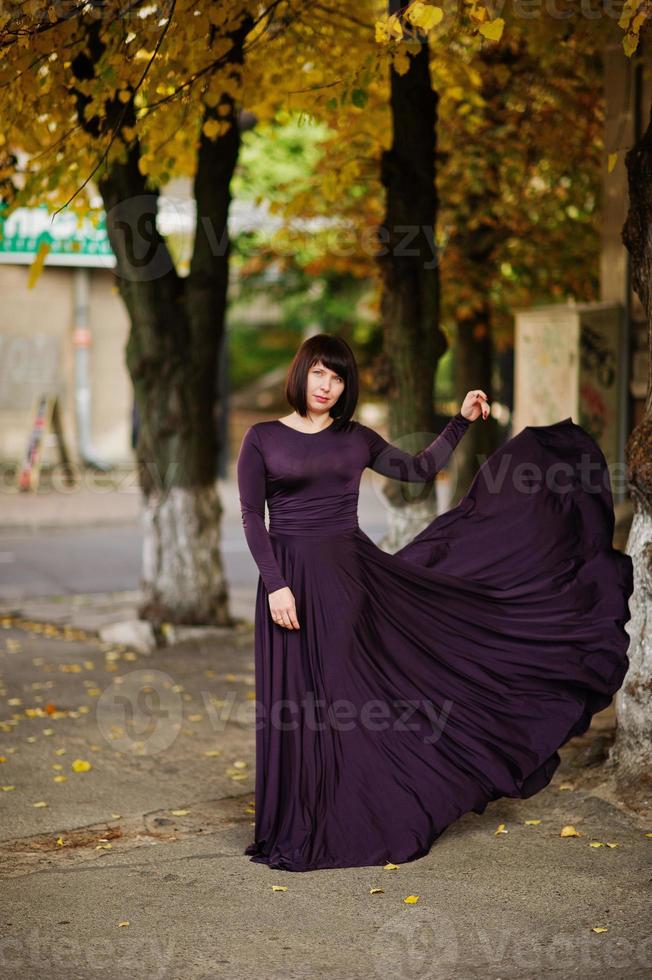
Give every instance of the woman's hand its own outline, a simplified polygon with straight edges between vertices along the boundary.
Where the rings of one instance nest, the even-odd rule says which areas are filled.
[[[295,600],[292,592],[289,587],[284,587],[269,594],[268,600],[270,609],[271,616],[274,622],[289,629],[300,629],[299,624],[297,620]]]
[[[460,411],[462,415],[470,421],[474,421],[481,415],[484,421],[490,414],[490,407],[488,403],[486,394],[481,390],[477,389],[468,392],[463,401]]]

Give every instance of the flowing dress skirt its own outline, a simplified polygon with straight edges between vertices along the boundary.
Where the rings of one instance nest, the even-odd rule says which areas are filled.
[[[569,418],[553,425],[525,428],[485,460],[460,504],[438,516],[395,555],[380,550],[360,528],[316,535],[272,535],[274,551],[295,597],[300,630],[287,629],[272,622],[265,589],[259,579],[255,611],[256,725],[255,838],[244,853],[276,869],[293,871],[403,863],[425,855],[445,828],[466,812],[483,813],[488,803],[501,797],[528,798],[548,785],[559,763],[558,748],[588,728],[593,714],[607,706],[627,673],[629,601],[634,583],[631,557],[612,547],[614,514],[607,464],[595,441]]]

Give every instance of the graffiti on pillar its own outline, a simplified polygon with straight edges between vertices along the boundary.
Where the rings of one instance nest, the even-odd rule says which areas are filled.
[[[580,423],[605,447],[614,441],[618,415],[617,365],[616,334],[612,325],[605,324],[606,329],[600,329],[600,324],[584,322],[580,335],[580,360],[581,370],[580,393]]]

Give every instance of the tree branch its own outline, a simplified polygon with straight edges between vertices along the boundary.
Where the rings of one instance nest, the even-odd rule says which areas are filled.
[[[128,108],[133,106],[134,98],[144,81],[153,63],[159,52],[171,24],[177,0],[170,0],[170,6],[166,22],[156,44],[153,52],[140,78],[133,89],[130,101],[124,104],[121,109],[117,120],[110,135],[109,141],[98,162],[79,187],[63,206],[55,212],[54,216],[67,207],[89,182],[105,160],[113,143],[117,133],[124,121]]]

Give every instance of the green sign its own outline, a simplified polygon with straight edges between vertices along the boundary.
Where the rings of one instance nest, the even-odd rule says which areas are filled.
[[[88,219],[83,219],[80,225],[75,214],[63,212],[52,218],[47,206],[32,208],[17,208],[6,220],[1,216],[7,205],[0,204],[0,263],[32,264],[42,242],[48,242],[50,249],[46,261],[46,265],[60,265],[114,267],[115,260],[106,231],[104,215],[96,226]]]

